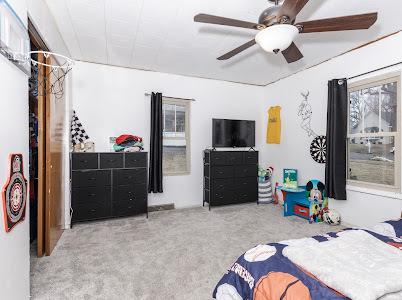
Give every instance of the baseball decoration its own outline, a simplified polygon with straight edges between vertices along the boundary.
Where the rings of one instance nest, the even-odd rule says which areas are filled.
[[[310,152],[311,156],[317,163],[321,163],[321,164],[326,162],[326,136],[320,135],[313,139],[310,146]]]
[[[339,225],[341,222],[341,217],[339,213],[339,212],[333,209],[330,209],[323,213],[323,218],[326,223],[330,225]]]
[[[244,259],[249,262],[257,262],[264,261],[268,259],[276,253],[276,248],[272,246],[268,245],[259,245],[247,251],[244,255]]]
[[[229,284],[226,283],[221,285],[217,288],[216,299],[229,300],[241,300],[243,299],[237,291],[235,287]]]
[[[9,178],[3,189],[2,196],[3,194],[3,202],[4,214],[5,228],[6,232],[10,232],[18,223],[23,221],[25,217],[27,197],[27,181],[23,174],[23,158],[22,154],[10,154],[10,173]]]

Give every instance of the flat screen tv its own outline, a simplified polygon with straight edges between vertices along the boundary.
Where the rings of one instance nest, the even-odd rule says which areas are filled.
[[[216,119],[215,119],[212,119],[212,145],[214,148],[223,147],[255,147],[255,121],[243,120]]]

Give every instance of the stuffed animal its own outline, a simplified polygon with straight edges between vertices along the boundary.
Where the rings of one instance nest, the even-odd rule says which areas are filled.
[[[267,170],[262,167],[259,166],[258,168],[258,172],[259,182],[263,182],[265,181],[265,177],[267,173]]]

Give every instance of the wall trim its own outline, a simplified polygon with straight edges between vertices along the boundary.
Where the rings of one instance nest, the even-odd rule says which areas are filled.
[[[384,198],[389,198],[393,199],[402,200],[402,193],[386,191],[373,189],[369,188],[347,185],[346,188],[347,191],[356,192],[372,195],[380,196]]]

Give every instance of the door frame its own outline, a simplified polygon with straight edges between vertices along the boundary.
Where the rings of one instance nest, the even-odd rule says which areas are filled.
[[[63,227],[57,228],[55,233],[52,222],[52,203],[49,201],[54,201],[53,190],[58,190],[52,185],[51,178],[52,164],[51,143],[51,102],[52,96],[46,92],[46,88],[49,84],[50,72],[50,68],[39,65],[38,68],[42,68],[38,75],[38,82],[45,81],[44,86],[37,85],[39,93],[38,98],[38,195],[37,199],[38,203],[37,243],[37,256],[41,257],[45,255],[49,256],[53,250],[62,233]],[[28,31],[31,42],[41,51],[50,51],[40,34],[35,27],[32,21],[28,17]],[[51,65],[52,62],[50,57],[46,58],[43,54],[38,54],[38,61]],[[57,200],[62,202],[62,199]]]

